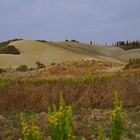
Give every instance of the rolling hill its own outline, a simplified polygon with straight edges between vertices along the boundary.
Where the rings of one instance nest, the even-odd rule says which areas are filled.
[[[106,46],[92,46],[87,44],[75,42],[45,42],[45,43],[37,41],[27,40],[22,40],[18,41],[15,41],[10,43],[10,45],[14,45],[20,52],[22,54],[18,55],[2,54],[0,56],[0,67],[16,67],[22,64],[25,64],[29,66],[34,66],[36,61],[40,61],[42,63],[46,65],[48,65],[52,63],[60,63],[66,61],[70,61],[82,59],[91,59],[103,61],[107,62],[122,63],[126,63],[129,59],[130,58],[138,58],[140,55],[140,49],[137,49],[125,51],[122,49],[118,47]]]

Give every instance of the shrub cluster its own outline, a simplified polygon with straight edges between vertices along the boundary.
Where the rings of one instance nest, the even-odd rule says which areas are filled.
[[[28,71],[28,66],[26,65],[19,65],[21,66],[17,67],[16,71],[19,71],[24,72]]]
[[[15,46],[11,45],[6,45],[8,46],[1,47],[0,50],[0,54],[13,54],[17,55],[21,53],[20,52]]]
[[[46,68],[45,67],[45,65],[38,61],[36,62],[37,68],[38,69]]]
[[[16,71],[26,72],[27,71],[31,71],[36,69],[39,70],[37,69],[41,69],[45,68],[45,65],[38,61],[36,63],[37,68],[31,68],[33,67],[29,68],[28,67],[28,66],[24,64],[19,66],[19,67],[16,68]]]
[[[17,54],[15,55],[20,54],[20,52],[15,46],[11,45],[8,44],[14,41],[23,40],[21,39],[13,39],[11,40],[10,40],[3,42],[0,43],[0,54]]]

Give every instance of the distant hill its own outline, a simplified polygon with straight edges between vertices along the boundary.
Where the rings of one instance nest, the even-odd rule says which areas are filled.
[[[91,59],[103,61],[108,62],[122,63],[126,63],[129,59],[130,58],[136,58],[140,57],[140,49],[126,51],[118,47],[108,46],[97,46],[76,42],[44,42],[38,41],[24,40],[20,40],[18,41],[14,41],[9,44],[14,46],[20,51],[20,55],[17,56],[8,54],[0,54],[0,67],[7,67],[11,66],[12,67],[16,67],[22,64],[25,64],[29,66],[35,66],[35,62],[38,61],[42,62],[43,64],[48,65],[52,63],[60,63],[66,61],[70,61],[82,59]]]

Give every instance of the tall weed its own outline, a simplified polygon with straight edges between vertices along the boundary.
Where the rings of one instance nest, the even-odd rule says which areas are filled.
[[[118,97],[117,91],[115,94],[114,109],[111,114],[111,123],[110,121],[111,127],[111,139],[114,140],[121,140],[122,136],[124,132],[125,125],[124,124],[124,117],[122,111],[122,102]]]
[[[34,120],[32,116],[30,120],[32,121],[29,123],[28,124],[25,114],[21,113],[20,118],[21,116],[21,129],[23,136],[24,140],[44,140],[43,137],[42,133],[38,126],[36,125]]]
[[[51,109],[49,109],[49,113],[48,117],[49,123],[49,128],[50,134],[53,140],[72,140],[74,139],[73,130],[73,125],[72,114],[72,110],[71,106],[66,106],[63,98],[61,94],[60,99],[59,109],[57,110],[55,106]]]

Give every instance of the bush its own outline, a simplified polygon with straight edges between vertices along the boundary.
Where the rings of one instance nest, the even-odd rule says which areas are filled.
[[[16,47],[11,45],[6,45],[8,46],[1,47],[0,50],[0,54],[13,54],[17,55],[21,53],[20,52]]]
[[[28,66],[26,65],[21,65],[15,70],[18,71],[24,72],[28,71]]]
[[[72,114],[72,110],[71,106],[65,106],[65,104],[62,95],[60,98],[60,103],[58,112],[55,106],[54,106],[52,110],[50,108],[49,111],[48,118],[49,124],[49,128],[50,134],[52,138],[52,140],[72,140],[74,139],[73,132],[73,125]]]
[[[45,67],[45,65],[38,61],[36,62],[37,68],[38,69],[46,68]]]

